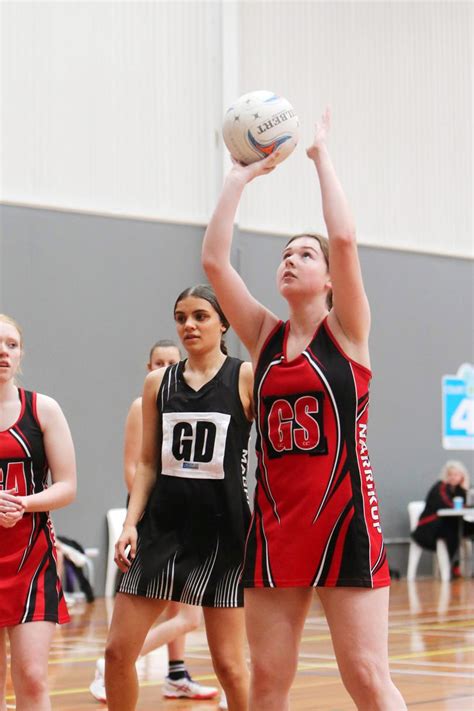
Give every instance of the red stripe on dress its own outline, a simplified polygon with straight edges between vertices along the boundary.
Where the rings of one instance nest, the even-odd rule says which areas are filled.
[[[420,518],[418,522],[418,526],[424,525],[438,519],[439,518],[437,514],[433,514],[427,516],[423,518]]]

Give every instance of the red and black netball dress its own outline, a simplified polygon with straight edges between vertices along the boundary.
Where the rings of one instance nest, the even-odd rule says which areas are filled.
[[[32,621],[49,621],[62,624],[70,620],[57,572],[55,541],[51,521],[47,512],[24,513],[21,520],[11,528],[0,527],[0,627],[8,627]],[[18,494],[23,496],[41,492],[47,487],[48,466],[43,441],[43,437],[36,411],[36,394],[19,388],[21,411],[17,422],[7,430],[0,432],[0,486],[2,490],[15,489]]]
[[[130,568],[122,579],[119,592],[209,607],[243,607],[243,589],[241,578],[246,533],[250,522],[250,511],[246,491],[246,480],[250,424],[244,412],[239,393],[239,375],[242,361],[228,356],[215,376],[196,391],[184,379],[184,362],[173,365],[166,370],[157,398],[162,428],[161,467],[144,516],[138,527],[137,553]]]
[[[246,587],[277,587],[342,586],[377,587],[389,585],[389,574],[380,523],[373,475],[367,449],[367,429],[370,371],[345,355],[332,334],[326,320],[319,327],[308,347],[293,360],[287,361],[286,352],[289,324],[280,322],[270,335],[260,355],[255,378],[255,402],[257,418],[257,482],[254,511],[247,541],[243,580]]]

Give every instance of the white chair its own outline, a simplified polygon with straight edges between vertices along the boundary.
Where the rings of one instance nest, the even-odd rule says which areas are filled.
[[[99,556],[99,548],[85,548],[83,553],[75,548],[67,544],[62,541],[58,541],[59,546],[64,558],[72,562],[76,567],[81,569],[88,580],[93,591],[94,589],[95,575],[93,559]],[[71,592],[65,592],[65,596],[68,604],[72,604],[77,600],[81,600],[85,598],[85,594],[79,589],[79,585],[77,581],[73,581],[74,590]]]
[[[451,577],[451,568],[448,550],[444,540],[438,539],[436,546],[436,551],[441,580],[448,583]],[[407,575],[407,581],[414,581],[416,578],[416,572],[423,550],[415,541],[410,540]],[[408,505],[408,511],[410,527],[410,532],[414,531],[425,505],[425,501],[411,501]]]
[[[117,508],[115,509],[110,509],[107,513],[108,541],[108,549],[106,573],[105,592],[105,597],[112,597],[115,592],[115,582],[118,569],[114,561],[114,550],[115,544],[121,532],[126,515],[127,508]]]
[[[98,557],[100,552],[99,548],[95,547],[89,547],[85,548],[85,552],[87,559],[86,563],[87,575],[92,588],[94,588],[95,580],[95,568],[94,564],[93,559]]]

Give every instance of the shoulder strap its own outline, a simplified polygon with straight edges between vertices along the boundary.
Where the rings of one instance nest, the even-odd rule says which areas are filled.
[[[164,408],[170,397],[177,390],[178,384],[178,378],[182,369],[184,362],[180,361],[178,363],[168,366],[164,374],[157,396],[157,405],[160,411],[163,412]]]

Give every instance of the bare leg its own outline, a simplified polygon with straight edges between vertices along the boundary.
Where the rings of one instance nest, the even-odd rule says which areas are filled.
[[[55,623],[39,621],[22,624],[9,628],[9,633],[11,653],[11,674],[16,697],[16,711],[51,711],[51,705],[48,693],[48,656],[55,628]]]
[[[226,694],[229,711],[248,711],[248,696],[249,674],[245,656],[245,631],[244,610],[240,608],[203,608],[207,637],[215,672]]]
[[[245,589],[245,613],[248,638],[251,656],[251,678],[249,711],[287,711],[289,707],[289,693],[297,668],[300,643],[305,621],[313,596],[313,588]]]
[[[118,593],[115,599],[114,609],[105,654],[106,663],[105,668],[105,681],[108,707],[109,711],[134,711],[137,702],[139,690],[135,664],[149,629],[155,620],[168,604],[165,600],[148,599],[140,596]]]
[[[198,627],[201,619],[201,608],[196,606],[170,602],[166,610],[167,619],[149,631],[142,648],[140,652],[140,656],[144,656],[155,649],[165,644],[177,643],[173,648],[174,653],[169,659],[181,659],[183,656],[173,656],[177,653],[184,655],[184,637],[180,642],[177,639]]]
[[[168,643],[168,658],[170,661],[177,660],[184,660],[185,649],[186,635],[182,634],[174,640]],[[146,639],[145,644],[148,643]]]
[[[0,711],[6,711],[6,688],[7,666],[6,641],[6,628],[0,628]]]
[[[375,589],[347,588],[319,588],[318,592],[329,626],[337,661],[344,685],[361,711],[406,711],[406,705],[400,693],[391,680],[388,659],[388,615],[389,587]]]

